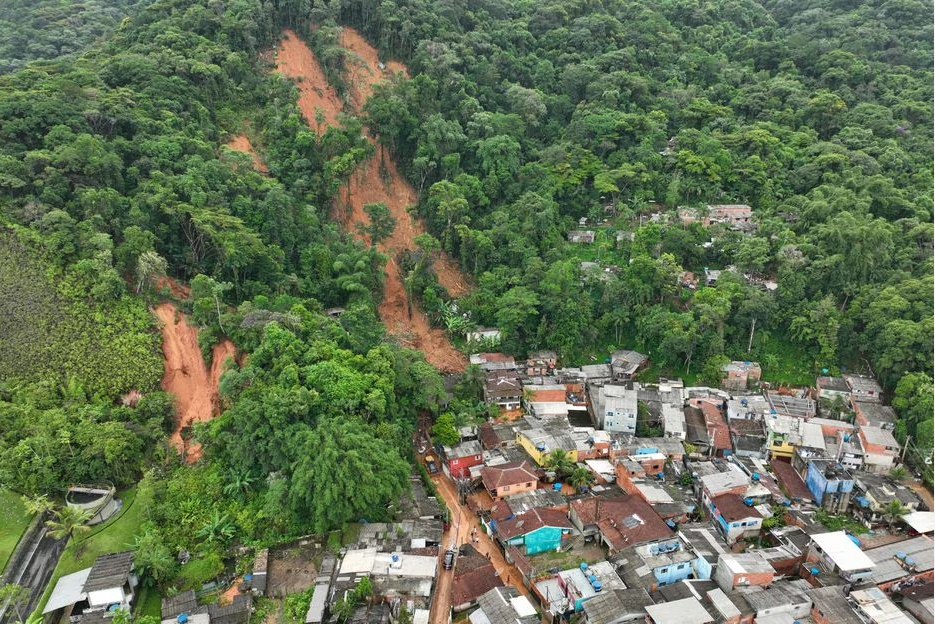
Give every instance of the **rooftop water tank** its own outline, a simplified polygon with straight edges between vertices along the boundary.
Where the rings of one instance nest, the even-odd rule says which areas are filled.
[[[810,569],[811,574],[813,575],[817,575],[821,572],[820,571],[818,568],[814,567]]]
[[[556,491],[561,491],[562,487],[562,483],[558,482],[557,482],[553,484],[553,489]]]
[[[545,451],[546,449],[546,445],[543,443],[537,443],[536,448],[540,451]]]
[[[752,507],[754,502],[752,498],[748,497],[744,499],[744,503],[747,507],[748,506]]]
[[[399,555],[397,554],[393,554],[392,557],[392,561],[394,562],[398,562],[399,560]]]
[[[758,481],[760,480],[760,476],[758,472],[754,472],[753,474],[752,472],[752,480],[754,481]]]
[[[595,592],[599,592],[602,591],[602,584],[597,580],[593,580],[591,584]]]
[[[588,564],[586,562],[582,562],[581,564],[580,562],[580,567],[581,571],[585,572],[588,568]]]
[[[177,620],[178,624],[185,624],[188,620],[188,616],[186,613],[182,613],[177,616]]]

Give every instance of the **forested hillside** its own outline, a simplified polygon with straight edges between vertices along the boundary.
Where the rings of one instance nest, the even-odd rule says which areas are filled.
[[[0,10],[0,73],[7,73],[21,68],[31,61],[52,60],[59,57],[80,52],[91,45],[102,42],[127,17],[150,1],[143,0],[6,0]]]
[[[870,369],[885,385],[902,417],[896,433],[932,442],[932,242],[933,94],[931,1],[887,0],[865,2],[741,0],[712,3],[667,0],[434,2],[157,0],[133,11],[101,46],[0,76],[0,482],[28,494],[60,494],[69,483],[102,480],[141,485],[137,567],[153,581],[195,587],[214,577],[231,542],[258,544],[387,516],[409,481],[412,434],[420,415],[438,413],[445,397],[441,376],[422,355],[388,336],[377,313],[386,265],[395,261],[405,276],[406,295],[457,340],[472,326],[499,326],[504,350],[517,355],[553,347],[567,365],[603,358],[615,347],[639,348],[653,359],[653,372],[709,381],[726,358],[758,359],[769,380],[811,385],[817,372]],[[194,431],[204,459],[188,467],[165,445],[174,421],[171,399],[159,387],[158,326],[147,309],[169,298],[189,315],[205,354],[225,336],[241,354],[220,381],[220,416]],[[336,212],[356,167],[388,157],[400,162],[419,197],[416,208],[433,236],[420,235],[419,246],[390,259],[378,249],[377,207],[357,234],[343,230]],[[334,126],[302,116],[296,85],[275,72],[274,53],[286,26],[308,42],[345,107]],[[356,117],[347,75],[355,59],[341,44],[340,25],[355,26],[389,58],[405,60],[410,72],[378,85]],[[699,222],[710,204],[750,204],[757,228],[746,233]],[[441,249],[474,278],[470,292],[454,300],[431,268]],[[449,407],[461,424],[483,414],[475,376],[467,376]],[[591,245],[569,244],[567,233],[580,228],[596,232]],[[184,549],[197,553],[182,582],[175,554]],[[224,147],[235,135],[256,150],[256,159]],[[32,51],[15,59],[58,56],[71,50]],[[682,287],[684,270],[702,278],[698,289]],[[705,269],[722,270],[716,285],[704,287]],[[678,210],[696,210],[696,223],[682,223]],[[133,389],[144,393],[140,402],[120,399]]]

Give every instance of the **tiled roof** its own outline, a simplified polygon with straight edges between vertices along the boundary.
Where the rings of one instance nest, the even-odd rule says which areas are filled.
[[[733,494],[725,494],[712,499],[713,503],[724,519],[728,522],[732,522],[746,518],[761,518],[762,516],[754,507],[745,505],[741,497]]]
[[[125,552],[102,555],[95,560],[84,586],[84,591],[89,592],[122,587],[128,580],[133,564],[133,554],[130,550]]]
[[[500,444],[500,440],[490,423],[485,422],[478,426],[478,436],[483,448],[488,449],[497,448]]]
[[[602,501],[594,511],[599,529],[604,538],[618,550],[628,546],[644,543],[672,536],[673,532],[656,513],[651,506],[640,497],[632,495],[610,501]],[[584,507],[589,511],[589,504]]]
[[[504,539],[510,539],[527,534],[540,528],[548,526],[550,527],[571,528],[571,524],[564,512],[548,509],[533,509],[523,514],[518,515],[513,518],[498,523],[497,528],[498,536]]]
[[[485,486],[488,490],[494,490],[507,485],[515,485],[531,481],[536,482],[538,479],[537,475],[530,469],[527,463],[524,461],[493,467],[484,467],[481,471],[482,479]]]
[[[495,565],[468,543],[461,547],[461,554],[458,558],[454,574],[451,604],[458,605],[473,602],[481,595],[495,587],[503,586],[502,582],[496,574]]]

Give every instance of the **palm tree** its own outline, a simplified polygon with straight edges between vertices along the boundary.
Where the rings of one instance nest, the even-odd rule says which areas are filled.
[[[235,532],[234,527],[228,515],[229,514],[220,514],[216,509],[210,520],[197,532],[196,536],[208,543],[215,542],[222,543],[226,542],[232,538]]]
[[[70,506],[66,506],[54,512],[54,518],[46,522],[50,535],[55,538],[68,540],[77,533],[84,533],[89,531],[90,527],[85,524],[91,517],[90,511]]]
[[[595,477],[591,470],[585,467],[577,466],[571,473],[568,480],[572,486],[581,491],[585,491],[588,487],[595,479]]]
[[[908,471],[904,467],[900,466],[895,466],[889,473],[890,478],[897,482],[901,482],[905,480],[908,476]]]
[[[882,514],[887,520],[888,525],[890,528],[905,515],[909,513],[909,509],[903,505],[899,500],[891,500],[883,509]]]
[[[557,473],[557,475],[564,476],[570,474],[573,468],[565,450],[559,449],[554,449],[543,459],[543,466]]]
[[[38,514],[41,515],[54,508],[54,503],[45,495],[40,495],[33,497],[23,495],[21,499],[24,508],[27,514],[31,516]]]

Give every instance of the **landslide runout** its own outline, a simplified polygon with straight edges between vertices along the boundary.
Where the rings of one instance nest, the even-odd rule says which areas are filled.
[[[415,238],[426,231],[423,224],[408,213],[407,208],[417,202],[417,194],[400,173],[394,160],[386,155],[383,160],[385,170],[381,175],[379,159],[374,159],[360,164],[349,179],[349,204],[344,212],[348,215],[344,223],[346,230],[359,239],[364,239],[357,231],[356,224],[366,224],[369,220],[363,208],[367,203],[385,203],[396,221],[396,226],[391,236],[377,246],[388,258],[383,300],[378,308],[383,326],[403,344],[423,351],[428,362],[442,371],[463,371],[467,363],[466,358],[452,346],[443,330],[432,328],[426,316],[417,305],[408,306],[400,268],[395,259],[399,253],[416,248]],[[287,29],[277,56],[278,70],[286,76],[297,79],[300,92],[299,105],[310,127],[319,132],[325,131],[316,120],[324,118],[324,126],[337,124],[337,113],[342,107],[337,95],[329,85],[313,53],[292,31]],[[385,69],[379,68],[377,51],[352,28],[344,28],[341,44],[352,53],[349,63],[350,105],[358,113],[372,92],[373,86],[397,71],[406,72],[406,68],[397,62],[387,63]],[[443,255],[436,260],[434,267],[440,283],[455,297],[467,292],[467,281],[450,259]],[[368,134],[367,139],[376,146],[375,137]]]

